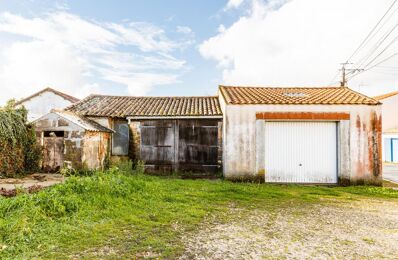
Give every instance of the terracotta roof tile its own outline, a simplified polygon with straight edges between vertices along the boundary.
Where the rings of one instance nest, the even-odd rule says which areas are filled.
[[[54,109],[49,113],[53,113],[79,126],[88,131],[101,132],[114,132],[113,130],[101,125],[93,120],[91,120],[86,117],[77,114],[70,111],[63,111]],[[48,116],[49,114],[46,114],[41,117],[35,120],[34,122],[37,122]]]
[[[122,96],[91,95],[86,98],[66,108],[65,110],[75,112],[81,115],[90,116],[124,117],[133,116],[154,117],[169,116],[173,117],[182,116],[221,116],[222,114],[220,106],[218,101],[218,97],[214,96],[198,97],[144,97]]]
[[[227,104],[295,104],[324,104],[328,105],[341,104],[356,104],[377,105],[381,103],[375,99],[369,97],[345,87],[319,87],[315,88],[307,87],[260,87],[248,87],[226,86],[219,86],[219,89]]]
[[[379,100],[383,100],[383,99],[391,97],[398,94],[398,91],[394,91],[394,92],[387,93],[382,95],[376,96],[375,95],[374,99]]]

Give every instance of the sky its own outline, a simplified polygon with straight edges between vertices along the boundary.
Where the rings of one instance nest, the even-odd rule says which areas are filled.
[[[82,99],[89,94],[169,96],[216,95],[218,85],[262,86],[293,86],[304,87],[338,85],[340,62],[351,61],[347,68],[366,69],[388,58],[398,51],[398,12],[398,4],[393,7],[374,33],[358,51],[354,52],[391,5],[393,0],[206,0],[201,1],[189,0],[119,0],[115,1],[99,0],[0,0],[0,104],[11,98],[20,99],[49,86]],[[398,54],[369,70],[365,70],[349,80],[347,85],[370,96],[398,90]]]

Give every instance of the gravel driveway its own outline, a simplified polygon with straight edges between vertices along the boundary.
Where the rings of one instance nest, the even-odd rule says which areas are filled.
[[[334,258],[341,259],[383,258],[398,259],[398,201],[366,200],[347,202],[328,202],[320,204],[300,205],[290,205],[272,210],[260,209],[243,209],[231,208],[229,215],[233,216],[233,220],[226,223],[211,221],[203,225],[199,232],[183,239],[186,241],[186,250],[181,259],[261,259],[265,258],[278,259],[305,259],[309,258],[324,259]]]

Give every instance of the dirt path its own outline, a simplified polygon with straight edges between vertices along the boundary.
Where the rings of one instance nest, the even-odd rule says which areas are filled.
[[[0,196],[5,196],[9,197],[17,195],[17,189],[24,189],[30,192],[34,192],[46,187],[52,186],[61,183],[65,182],[65,177],[59,174],[34,173],[36,174],[31,174],[26,176],[22,178],[12,178],[0,179]]]
[[[354,202],[340,203],[336,202],[312,205],[293,205],[273,210],[258,209],[246,210],[232,208],[230,214],[234,216],[232,222],[224,223],[213,222],[204,224],[198,233],[185,238],[186,244],[186,251],[180,259],[261,259],[265,258],[278,259],[306,259],[310,258],[323,259],[335,258],[339,259],[378,258],[398,259],[398,201],[363,200]]]

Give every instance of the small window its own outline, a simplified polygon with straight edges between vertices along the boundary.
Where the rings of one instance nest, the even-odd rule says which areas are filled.
[[[127,123],[125,122],[115,122],[114,125],[114,129],[115,133],[113,133],[112,150],[112,154],[115,155],[120,155],[125,156],[123,155],[128,155],[129,141],[129,127]]]
[[[300,98],[309,97],[309,95],[304,93],[284,93],[283,95],[288,97],[295,98]]]
[[[43,135],[45,136],[43,137],[64,137],[64,131],[44,131]]]

